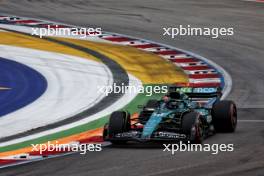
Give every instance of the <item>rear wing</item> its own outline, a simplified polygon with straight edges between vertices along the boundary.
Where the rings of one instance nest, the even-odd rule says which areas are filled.
[[[222,95],[222,91],[221,87],[184,87],[174,86],[170,86],[168,90],[168,92],[169,96],[173,94],[174,94],[174,92],[178,93],[179,92],[185,93],[187,95],[191,98],[208,98],[221,97]]]

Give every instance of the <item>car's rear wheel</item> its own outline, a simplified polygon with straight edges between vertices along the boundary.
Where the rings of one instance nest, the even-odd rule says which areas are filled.
[[[116,111],[112,113],[109,120],[108,129],[108,133],[110,141],[111,142],[114,144],[123,144],[127,142],[128,141],[119,140],[121,141],[115,140],[111,140],[116,134],[125,132],[129,131],[130,127],[130,114],[128,112],[122,111]]]
[[[212,109],[212,116],[213,124],[215,128],[216,132],[234,132],[236,128],[237,124],[237,111],[235,103],[232,101],[226,100],[225,100],[215,103]]]
[[[195,143],[199,144],[202,143],[204,136],[204,130],[203,125],[200,114],[197,112],[189,112],[183,116],[182,123],[182,129],[184,133],[188,136],[191,143]]]

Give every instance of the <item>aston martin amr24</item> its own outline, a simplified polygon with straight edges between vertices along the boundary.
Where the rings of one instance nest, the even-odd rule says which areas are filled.
[[[140,110],[139,115],[135,118],[131,119],[130,113],[126,111],[116,111],[111,114],[109,121],[104,127],[103,136],[104,140],[112,142],[114,144],[123,144],[129,141],[147,142],[150,141],[189,141],[192,143],[201,143],[206,138],[218,132],[234,132],[237,124],[237,111],[235,103],[233,101],[225,100],[221,100],[222,93],[220,87],[207,87],[201,88],[189,87],[171,86],[169,89],[167,94],[160,100],[151,99],[144,106],[139,106]]]

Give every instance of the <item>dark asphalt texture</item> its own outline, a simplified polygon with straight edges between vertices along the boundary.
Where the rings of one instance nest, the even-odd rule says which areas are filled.
[[[233,82],[232,90],[228,98],[234,100],[238,106],[239,121],[236,133],[232,134],[218,134],[206,140],[209,144],[234,143],[234,152],[224,152],[214,155],[207,152],[179,152],[173,155],[167,152],[162,152],[163,148],[155,145],[132,145],[128,147],[115,148],[111,147],[104,148],[100,153],[92,152],[85,155],[75,154],[0,170],[0,176],[46,176],[50,175],[61,176],[139,176],[176,176],[194,176],[230,176],[264,176],[264,122],[251,121],[247,122],[242,120],[264,120],[264,64],[263,60],[264,52],[264,4],[237,0],[176,0],[132,0],[56,0],[1,0],[0,5],[0,12],[24,16],[51,20],[89,27],[100,27],[104,30],[145,38],[191,51],[212,60],[221,66],[231,75]],[[194,36],[178,37],[172,39],[167,36],[162,36],[164,27],[173,27],[181,24],[202,27],[234,27],[234,36],[215,38]]]

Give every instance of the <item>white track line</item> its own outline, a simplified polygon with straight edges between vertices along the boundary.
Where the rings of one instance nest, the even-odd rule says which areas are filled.
[[[19,62],[32,68],[38,71],[47,79],[48,85],[47,89],[42,96],[32,103],[18,110],[1,117],[0,120],[0,130],[1,132],[0,137],[5,137],[23,132],[60,121],[79,113],[100,101],[105,96],[100,92],[98,90],[98,86],[108,86],[112,84],[112,75],[109,69],[101,63],[87,59],[56,53],[42,51],[25,48],[4,45],[0,45],[0,56],[7,59]]]
[[[255,119],[257,120],[254,119],[250,120],[252,119],[248,119],[246,120],[238,120],[238,122],[247,122],[260,123],[264,123],[264,120],[259,120]]]
[[[0,147],[17,143],[22,142],[40,137],[54,133],[71,128],[81,125],[100,118],[105,116],[111,113],[112,111],[117,110],[123,107],[135,98],[137,94],[135,93],[128,93],[123,96],[116,102],[107,108],[100,112],[96,114],[81,120],[71,124],[65,125],[60,127],[36,134],[31,135],[24,138],[21,138],[1,143]],[[22,26],[13,26],[9,25],[4,25],[0,24],[1,27],[5,27],[14,30],[16,30],[24,32],[29,32],[27,26],[27,28]],[[142,85],[140,80],[130,75],[129,76],[130,80],[129,81],[130,86],[133,85]],[[31,128],[36,128],[36,126],[32,125],[24,125]],[[75,111],[75,113],[71,113],[71,115],[75,115],[80,111]],[[64,116],[59,119],[67,118],[69,116]],[[40,56],[43,54],[35,54],[35,56]],[[93,90],[89,92],[95,92],[95,94],[97,90]],[[23,117],[28,117],[28,115],[24,115]],[[92,95],[89,93],[87,93],[87,95]],[[24,108],[20,110],[23,111]],[[49,124],[51,123],[47,123],[45,125]],[[15,53],[17,52],[13,52],[11,53]],[[82,108],[82,110],[84,109],[86,108]],[[7,132],[8,134],[11,132]],[[9,57],[12,56],[11,54]],[[35,101],[38,102],[38,101],[39,100]],[[58,59],[53,59],[56,60]],[[107,69],[109,68],[104,68]],[[77,103],[76,106],[78,105]],[[34,116],[37,117],[39,116]],[[6,133],[5,136],[7,135]]]

